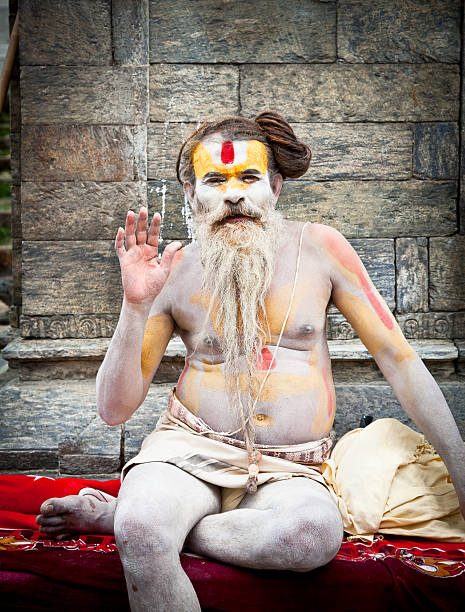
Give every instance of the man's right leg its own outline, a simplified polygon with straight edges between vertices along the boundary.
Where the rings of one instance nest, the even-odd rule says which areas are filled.
[[[221,507],[221,497],[218,488],[202,481],[170,464],[154,462],[133,466],[123,481],[118,497],[115,515],[114,530],[119,552],[124,569],[129,597],[132,610],[168,611],[177,610],[190,611],[201,610],[192,585],[181,566],[179,556],[187,535],[198,521],[206,515],[219,512]]]

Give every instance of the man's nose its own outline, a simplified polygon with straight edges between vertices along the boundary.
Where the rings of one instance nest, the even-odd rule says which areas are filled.
[[[243,205],[244,201],[244,197],[240,194],[229,193],[225,199],[224,201],[226,205],[227,205],[234,208]]]

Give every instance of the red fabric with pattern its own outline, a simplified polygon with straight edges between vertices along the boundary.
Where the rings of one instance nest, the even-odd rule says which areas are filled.
[[[430,542],[400,538],[379,539],[370,545],[344,541],[335,559],[326,566],[308,573],[257,571],[234,567],[188,554],[181,554],[181,563],[197,591],[203,610],[241,611],[300,612],[303,607],[335,610],[339,612],[369,610],[380,612],[410,610],[459,610],[465,599],[465,544]],[[48,497],[77,493],[83,486],[95,486],[113,495],[117,493],[119,481],[100,482],[81,479],[49,479],[24,476],[0,476],[0,521],[23,522],[18,528],[0,529],[0,591],[2,595],[2,610],[77,610],[96,611],[111,606],[113,611],[128,611],[125,581],[114,538],[109,535],[85,535],[66,542],[51,541],[30,527],[41,503]],[[63,608],[63,601],[68,602],[68,607]]]

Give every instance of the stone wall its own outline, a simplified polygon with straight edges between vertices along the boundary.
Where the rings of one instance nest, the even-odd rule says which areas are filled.
[[[23,337],[10,343],[3,353],[17,377],[0,389],[0,405],[4,406],[0,463],[3,469],[46,469],[75,474],[115,472],[138,448],[166,403],[168,388],[179,374],[184,354],[174,340],[147,399],[127,425],[110,429],[95,414],[95,375],[117,322],[122,296],[119,267],[112,241],[128,210],[148,204],[150,217],[156,209],[163,213],[162,240],[191,240],[191,214],[175,176],[175,162],[181,142],[200,121],[214,115],[239,114],[249,117],[269,108],[282,112],[313,151],[312,165],[305,176],[285,184],[279,206],[290,219],[324,222],[341,230],[354,245],[404,331],[438,381],[465,436],[465,225],[464,154],[463,3],[459,0],[253,0],[10,0],[10,26],[20,4],[20,49],[11,84],[11,135],[13,196],[14,296],[11,321]],[[339,407],[335,425],[338,435],[358,425],[361,415],[396,416],[411,425],[389,387],[343,317],[332,308],[327,326]]]
[[[409,338],[465,338],[464,208],[460,194],[460,65],[462,4],[459,0],[415,1],[262,1],[170,0],[124,2],[120,0],[19,0],[21,14],[19,72],[15,76],[11,95],[21,95],[21,105],[12,121],[13,154],[19,162],[19,139],[21,143],[21,169],[14,180],[15,304],[23,337],[111,337],[122,302],[118,263],[113,251],[113,238],[128,209],[148,204],[150,214],[159,209],[163,214],[162,239],[191,239],[189,208],[174,177],[178,146],[198,122],[213,115],[240,114],[250,117],[269,107],[283,113],[313,150],[313,162],[305,177],[285,184],[280,205],[288,218],[325,222],[340,229],[357,248],[374,280]],[[352,330],[335,311],[330,314],[329,338],[354,338]]]

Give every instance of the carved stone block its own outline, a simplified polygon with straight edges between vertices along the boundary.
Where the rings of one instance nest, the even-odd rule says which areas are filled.
[[[150,121],[202,121],[213,116],[220,116],[237,115],[239,111],[238,89],[239,85],[239,72],[237,66],[190,65],[161,64],[150,66],[149,77],[150,103]]]
[[[397,312],[401,313],[408,312],[424,312],[428,310],[428,246],[426,238],[398,238],[396,241],[396,275],[397,297]]]
[[[303,63],[308,62],[327,62],[335,60],[336,46],[335,26],[336,22],[336,7],[334,3],[324,3],[308,0],[303,3],[298,0],[289,0],[285,5],[279,0],[255,0],[252,4],[246,0],[237,0],[233,2],[222,2],[207,0],[193,3],[182,0],[152,0],[150,4],[150,62],[220,63],[267,62]]]
[[[19,34],[21,42],[19,46],[21,65],[81,65],[112,64],[111,5],[107,0],[47,0],[21,0],[21,18],[19,22]]]
[[[413,174],[421,178],[446,179],[456,179],[458,176],[458,152],[459,144],[458,123],[439,122],[430,124],[415,124],[414,143]]]
[[[191,135],[196,128],[197,124],[188,122],[174,123],[153,123],[148,126],[147,135],[147,152],[148,174],[149,179],[176,181],[176,164],[180,148],[185,139]]]
[[[115,314],[120,312],[122,296],[120,269],[113,241],[24,241],[22,258],[23,286],[23,314],[30,315],[81,314],[91,313],[96,314]]]
[[[147,67],[54,66],[26,66],[22,68],[21,89],[21,108],[23,124],[120,124],[138,124],[145,123],[148,112]]]
[[[326,182],[290,181],[285,183],[277,206],[288,219],[324,223],[338,229],[347,237],[377,237],[424,236],[453,233],[456,229],[456,209],[457,185],[455,181],[336,181]]]
[[[338,4],[338,57],[347,62],[377,62],[381,63],[398,62],[435,62],[458,63],[460,56],[460,3],[455,0],[429,0],[425,3],[414,0],[396,0],[388,2],[381,0],[360,1],[340,0]]]
[[[136,161],[134,154],[135,142],[134,128],[127,126],[94,126],[86,125],[66,126],[62,125],[40,126],[24,126],[22,137],[22,156],[23,160],[22,181],[72,181],[76,180],[99,181],[133,181],[140,172],[135,171]]]
[[[447,338],[453,339],[458,338],[465,338],[465,312],[428,312],[426,313],[419,313],[397,314],[396,318],[405,336],[410,339]]]
[[[128,3],[126,0],[112,0],[111,7],[112,29],[112,38],[115,63],[121,65],[143,65],[148,64],[149,24],[149,19],[148,0],[140,0]]]
[[[311,148],[313,152],[310,168],[303,178],[317,180],[359,179],[404,180],[411,177],[412,151],[412,128],[406,124],[342,123],[297,123],[292,126],[297,136]]]
[[[25,240],[87,240],[110,239],[114,240],[119,226],[124,227],[127,212],[130,208],[137,213],[142,205],[146,206],[147,190],[145,182],[97,182],[69,181],[67,182],[24,182],[22,186],[22,217],[23,236]]]
[[[278,108],[288,121],[302,122],[349,121],[457,121],[459,109],[459,75],[458,66],[451,64],[439,64],[387,65],[383,64],[281,65],[241,65],[241,109],[243,114],[250,117],[270,108]]]
[[[66,315],[34,316],[22,315],[20,319],[21,333],[22,337],[27,338],[50,338],[54,339],[63,338],[97,338],[101,337],[108,338],[112,336],[117,324],[119,316],[118,314],[97,315],[91,314],[86,314],[82,315]]]
[[[430,239],[430,308],[435,311],[446,310],[465,310],[465,285],[464,281],[465,271],[465,236],[456,235],[451,237]]]

